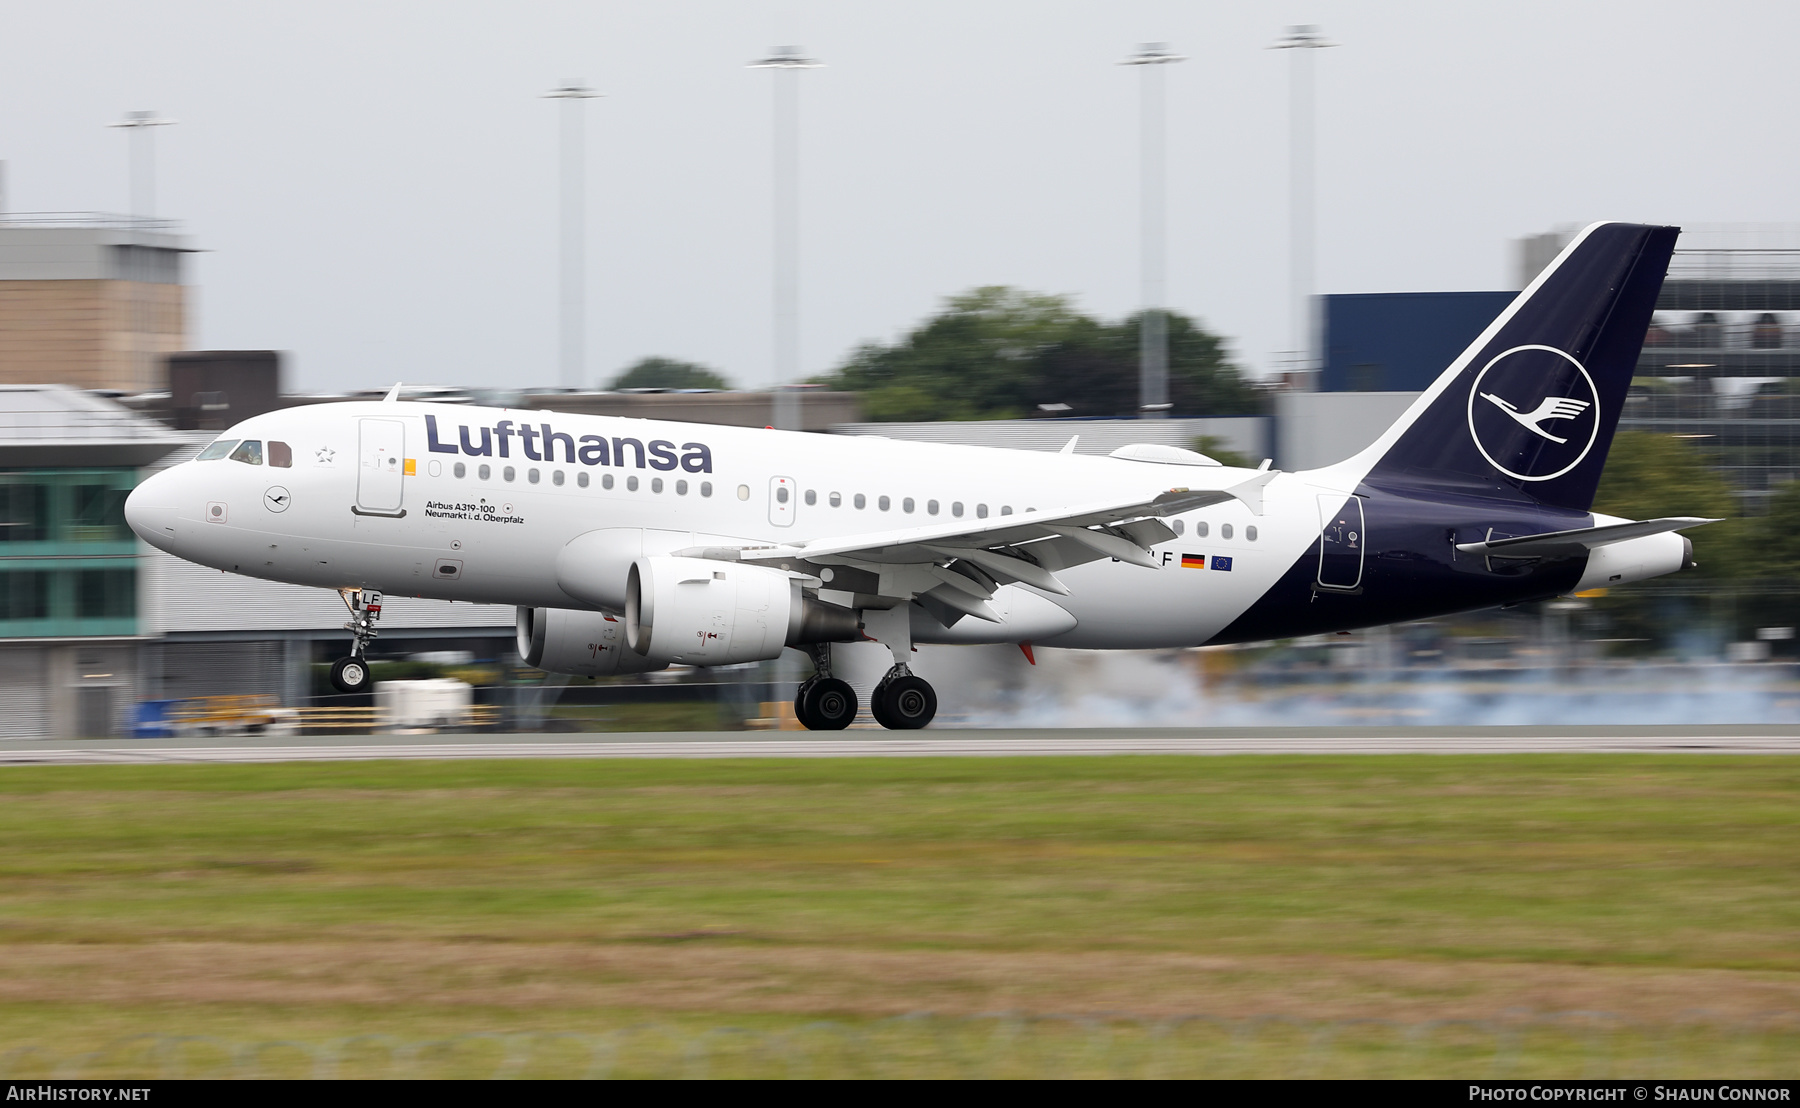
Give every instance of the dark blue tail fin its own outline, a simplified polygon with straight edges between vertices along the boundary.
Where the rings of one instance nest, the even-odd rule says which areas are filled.
[[[1370,484],[1515,496],[1521,493],[1547,505],[1586,512],[1591,504],[1679,229],[1603,222],[1585,229],[1375,444],[1355,460],[1371,462],[1365,478]]]

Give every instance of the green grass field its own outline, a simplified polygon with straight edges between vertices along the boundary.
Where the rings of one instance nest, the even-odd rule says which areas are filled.
[[[1719,1062],[1793,1076],[1800,1054],[1800,758],[1667,756],[1363,757],[561,761],[18,768],[0,770],[0,1073],[42,1075],[65,1058],[107,1048],[69,1072],[151,1073],[160,1062],[122,1040],[135,1035],[203,1035],[227,1043],[379,1036],[389,1045],[491,1033],[610,1033],[646,1023],[679,1038],[737,1026],[768,1037],[822,1026],[857,1029],[864,1055],[911,1059],[902,1072],[957,1072],[944,1057],[987,1057],[1003,1011],[1035,1028],[988,1069],[1028,1073],[1032,1058],[1081,1058],[1051,1014],[1110,1013],[1107,1064],[1173,1043],[1192,1072],[1291,1072],[1303,1046],[1319,1072],[1468,1072],[1494,1063],[1488,1039],[1401,1050],[1354,1020],[1405,1028],[1588,1011],[1630,1024],[1628,1056],[1661,1067]],[[1593,1059],[1536,1023],[1512,1039],[1511,1073],[1580,1073]],[[499,1039],[462,1039],[468,1050],[408,1053],[416,1073],[492,1069]],[[1146,1023],[1188,1013],[1237,1023],[1201,1025],[1157,1039]],[[859,1072],[839,1045],[816,1055],[824,1072]],[[1742,1027],[1757,1022],[1774,1029],[1747,1055]],[[1255,1016],[1283,1017],[1248,1039],[1240,1031]]]

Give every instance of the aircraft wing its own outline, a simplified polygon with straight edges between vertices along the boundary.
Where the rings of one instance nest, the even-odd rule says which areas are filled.
[[[1092,504],[977,520],[964,520],[865,534],[767,546],[689,548],[678,555],[734,560],[816,576],[830,588],[897,603],[923,597],[955,612],[1000,622],[985,602],[1000,584],[1022,583],[1065,596],[1070,590],[1054,575],[1058,570],[1108,557],[1151,568],[1158,566],[1147,548],[1177,536],[1161,519],[1238,498],[1260,515],[1263,489],[1277,472],[1266,470],[1231,486],[1217,489],[1173,488],[1146,500]]]
[[[1665,517],[1656,519],[1477,542],[1457,544],[1456,549],[1461,553],[1505,557],[1538,557],[1568,555],[1582,550],[1636,538],[1721,521],[1717,519],[1693,517]]]

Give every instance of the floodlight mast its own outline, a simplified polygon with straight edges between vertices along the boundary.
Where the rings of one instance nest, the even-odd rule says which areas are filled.
[[[1290,344],[1294,367],[1304,372],[1314,369],[1311,300],[1314,276],[1313,82],[1312,52],[1339,44],[1326,40],[1317,25],[1290,25],[1282,38],[1268,48],[1293,51],[1290,67]]]
[[[559,376],[563,386],[579,388],[586,384],[585,260],[585,126],[583,101],[602,95],[584,86],[579,78],[567,78],[543,97],[561,100],[561,162],[560,325]]]
[[[153,128],[176,124],[176,120],[159,117],[155,111],[130,111],[120,120],[106,126],[127,129],[130,135],[129,152],[129,180],[131,216],[133,222],[147,223],[154,219],[155,198]]]
[[[1187,60],[1171,51],[1168,43],[1144,43],[1136,53],[1118,64],[1141,67],[1140,93],[1141,221],[1140,418],[1163,418],[1169,413],[1167,319],[1165,311],[1166,285],[1165,231],[1166,177],[1164,150],[1166,130],[1163,66]]]
[[[748,64],[750,68],[774,70],[773,141],[774,212],[774,426],[781,429],[801,430],[801,395],[796,386],[800,370],[798,318],[798,72],[823,67],[823,63],[805,56],[799,46],[774,47],[769,56]]]

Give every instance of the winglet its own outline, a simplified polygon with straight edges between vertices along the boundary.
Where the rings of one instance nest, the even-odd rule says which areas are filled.
[[[1255,515],[1260,516],[1264,513],[1263,494],[1264,488],[1282,471],[1264,468],[1258,470],[1255,477],[1224,490],[1227,494],[1240,501]]]
[[[394,403],[398,401],[402,383],[397,381],[395,385],[388,392],[383,399],[382,403]]]
[[[1057,452],[1061,454],[1073,454],[1080,436],[1075,435]]]

